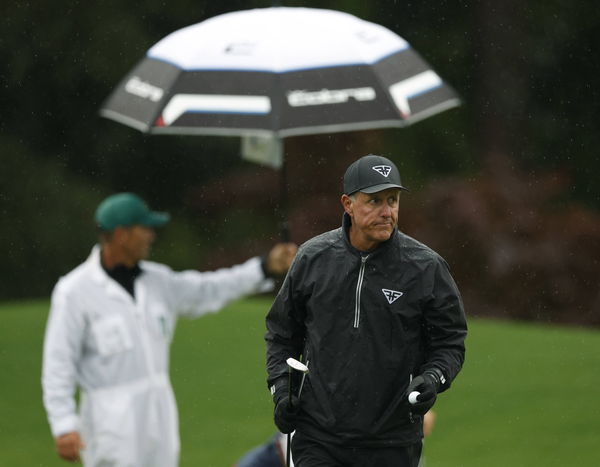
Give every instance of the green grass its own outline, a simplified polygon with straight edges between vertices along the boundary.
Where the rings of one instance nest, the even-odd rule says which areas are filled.
[[[471,319],[465,368],[450,391],[440,396],[436,405],[437,424],[425,447],[427,467],[535,467],[600,466],[600,452],[595,445],[600,435],[600,405],[597,399],[600,386],[600,331],[594,330],[541,326]],[[182,467],[227,467],[247,449],[267,439],[274,430],[271,418],[272,407],[265,383],[264,356],[264,315],[270,303],[268,299],[259,298],[238,302],[222,312],[193,321],[180,320],[172,350],[172,378],[179,405],[182,442]],[[56,457],[41,402],[40,375],[42,343],[48,303],[43,301],[0,304],[0,364],[2,368],[0,383],[0,467],[67,466]]]

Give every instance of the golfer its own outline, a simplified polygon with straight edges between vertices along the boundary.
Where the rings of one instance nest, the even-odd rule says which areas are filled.
[[[218,311],[228,303],[246,295],[271,289],[274,283],[268,276],[284,274],[293,258],[296,248],[293,244],[276,244],[263,261],[257,257],[231,268],[208,272],[189,271],[175,272],[165,265],[147,261],[156,228],[168,223],[169,214],[151,211],[143,200],[131,193],[120,193],[105,199],[98,207],[95,218],[100,231],[100,241],[86,261],[59,280],[53,292],[44,345],[42,379],[44,403],[59,456],[68,461],[77,462],[81,456],[85,466],[142,467],[177,467],[180,446],[176,405],[169,377],[169,349],[178,316],[198,317],[206,313]],[[80,388],[80,409],[77,413],[75,393]]]
[[[292,442],[293,459],[297,467],[338,466],[417,467],[422,447],[423,416],[434,404],[437,394],[447,389],[462,367],[467,326],[459,292],[444,260],[428,247],[399,231],[397,227],[400,193],[404,190],[397,167],[387,158],[369,154],[351,164],[344,175],[341,202],[344,210],[342,227],[309,240],[301,247],[266,319],[267,364],[268,382],[275,404],[275,423],[284,434],[296,430]],[[310,370],[304,382],[301,398],[289,409],[287,357],[303,358]],[[414,404],[409,403],[408,394],[419,392]]]

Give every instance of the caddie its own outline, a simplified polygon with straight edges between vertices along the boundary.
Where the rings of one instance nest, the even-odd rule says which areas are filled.
[[[155,228],[164,226],[169,220],[168,213],[152,211],[140,197],[131,193],[119,193],[104,200],[97,208],[95,218],[99,231],[99,244],[94,246],[87,260],[59,280],[53,291],[44,344],[42,379],[44,403],[59,457],[72,462],[82,459],[85,466],[140,467],[174,467],[178,465],[180,445],[176,404],[169,378],[169,349],[177,319],[181,316],[193,318],[219,310],[232,301],[247,295],[272,289],[272,276],[285,274],[296,252],[294,244],[276,244],[264,258],[254,257],[239,265],[211,272],[188,271],[176,272],[167,266],[146,260],[155,237]],[[81,395],[79,409],[75,397],[78,387]]]

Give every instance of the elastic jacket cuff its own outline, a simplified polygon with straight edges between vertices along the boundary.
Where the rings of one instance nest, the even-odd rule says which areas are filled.
[[[273,401],[276,406],[280,399],[288,393],[288,377],[284,376],[277,378],[269,388],[272,396]]]
[[[77,431],[79,431],[79,417],[74,414],[73,415],[69,415],[56,419],[52,420],[51,425],[51,431],[54,438],[58,437],[65,434]]]
[[[260,264],[262,272],[263,272],[264,278],[269,279],[274,277],[273,275],[268,268],[268,255],[266,254],[260,257]]]
[[[424,370],[423,374],[426,374],[431,376],[434,381],[436,385],[436,390],[439,391],[445,385],[446,381],[446,379],[441,370],[436,367],[432,367],[425,370]]]

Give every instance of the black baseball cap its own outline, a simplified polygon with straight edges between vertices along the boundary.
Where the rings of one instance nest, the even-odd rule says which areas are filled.
[[[368,194],[374,193],[391,188],[396,188],[408,191],[402,184],[399,172],[395,164],[390,160],[382,156],[370,154],[362,157],[351,164],[346,171],[343,181],[344,194],[349,195],[359,191]]]

